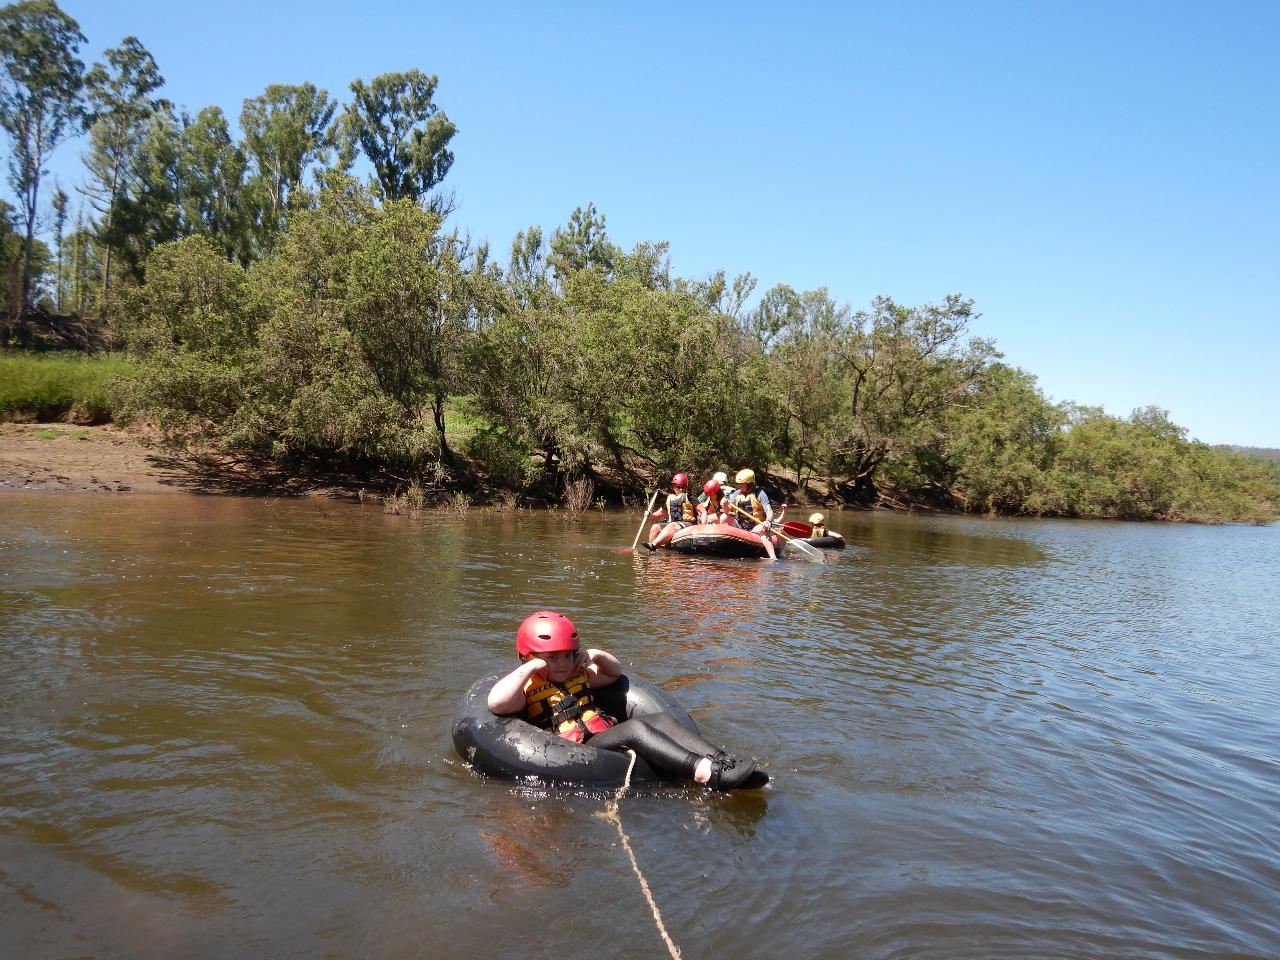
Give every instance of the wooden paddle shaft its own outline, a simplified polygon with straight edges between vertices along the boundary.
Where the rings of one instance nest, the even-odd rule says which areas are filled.
[[[645,511],[640,527],[633,542],[632,550],[634,551],[638,545],[639,540],[646,524],[649,520],[649,516],[653,509],[653,506],[660,490],[656,488]]]

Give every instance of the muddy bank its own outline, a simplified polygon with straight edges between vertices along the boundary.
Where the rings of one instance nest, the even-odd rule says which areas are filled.
[[[113,425],[90,426],[62,423],[0,423],[0,495],[11,490],[82,493],[182,493],[285,497],[322,496],[349,499],[386,499],[394,513],[404,491],[397,482],[330,471],[324,476],[294,475],[271,463],[241,461],[227,456],[178,450],[161,444],[159,437],[143,430],[126,430]],[[634,499],[626,494],[617,478],[606,478],[585,498],[589,506],[597,496],[612,504],[632,505]],[[463,491],[469,503],[517,505],[516,495],[472,484]],[[520,505],[561,506],[548,499],[525,495],[518,501]],[[433,505],[447,505],[449,493],[434,490],[428,498]],[[798,510],[809,510],[791,492],[792,506]],[[777,490],[777,502],[785,503],[788,497],[785,487]],[[417,510],[415,505],[406,501],[404,509]]]
[[[184,493],[262,495],[351,495],[329,485],[298,480],[255,469],[224,458],[199,457],[169,449],[144,434],[130,432],[111,425],[90,426],[56,423],[0,423],[0,493],[12,490],[88,493]]]
[[[26,424],[0,423],[0,490],[40,490],[52,492],[137,492],[158,493],[187,491],[181,483],[186,474],[139,439],[113,426],[83,426],[64,424]]]

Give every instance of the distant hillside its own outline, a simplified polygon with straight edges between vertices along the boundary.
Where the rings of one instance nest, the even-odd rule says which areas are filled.
[[[1235,452],[1254,457],[1271,461],[1276,463],[1280,463],[1280,449],[1270,448],[1262,448],[1230,445],[1225,448]]]

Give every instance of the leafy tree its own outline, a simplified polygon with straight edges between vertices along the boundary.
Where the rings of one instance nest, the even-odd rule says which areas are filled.
[[[608,461],[615,471],[631,475],[635,463],[645,464],[644,474],[751,459],[760,449],[757,431],[742,429],[742,423],[757,420],[760,397],[740,365],[730,362],[720,346],[723,322],[688,283],[670,277],[665,244],[641,243],[625,254],[608,239],[603,215],[591,205],[575,210],[567,225],[554,231],[549,247],[536,227],[517,235],[506,276],[509,295],[494,322],[480,331],[477,341],[476,408],[503,429],[512,451],[543,451],[545,492],[555,491],[561,480]]]
[[[1067,411],[1045,400],[1032,374],[998,363],[990,366],[977,381],[970,400],[950,408],[945,416],[941,441],[941,455],[949,467],[936,478],[964,509],[985,512],[1037,514],[1046,511],[1045,479],[1056,452],[1059,433],[1067,424]]]
[[[243,269],[231,262],[205,237],[195,236],[159,245],[148,257],[146,284],[125,291],[122,331],[131,350],[142,361],[142,373],[128,401],[129,412],[145,411],[155,416],[162,429],[172,437],[200,436],[214,440],[235,421],[249,391],[248,370],[253,357],[256,325]]]
[[[39,190],[48,157],[64,139],[77,134],[83,125],[84,109],[81,94],[85,64],[75,56],[84,40],[75,20],[66,15],[52,0],[22,0],[0,9],[0,125],[10,138],[9,182],[20,199],[25,235],[21,290],[22,302],[29,301],[32,288],[34,239],[39,201]]]
[[[494,318],[479,330],[471,351],[472,389],[476,411],[498,427],[482,435],[478,441],[500,467],[502,476],[522,488],[535,480],[529,459],[536,450],[543,453],[542,482],[550,492],[554,488],[563,466],[581,463],[586,441],[579,430],[568,386],[575,373],[575,343],[570,314],[554,285],[541,229],[535,226],[518,233],[513,242],[505,279],[506,296],[497,303]]]
[[[422,471],[452,456],[445,434],[444,409],[450,394],[461,386],[468,340],[488,309],[483,300],[491,275],[484,250],[471,251],[459,237],[440,233],[440,217],[405,200],[377,204],[374,197],[349,178],[332,177],[312,207],[296,210],[272,254],[244,269],[226,259],[208,237],[198,236],[159,246],[147,260],[147,283],[127,299],[129,343],[148,360],[146,383],[137,393],[137,409],[153,409],[172,432],[202,431],[227,448],[258,451],[284,462],[339,458],[398,470]]]
[[[27,248],[21,233],[21,225],[16,222],[20,215],[9,203],[0,200],[0,307],[4,312],[4,323],[0,327],[0,346],[7,346],[14,331],[19,329],[22,300],[22,284]],[[43,290],[43,278],[54,271],[55,263],[51,251],[38,237],[31,244],[30,277],[32,300]]]
[[[118,196],[110,233],[110,241],[121,257],[133,282],[143,282],[147,257],[158,245],[182,238],[189,232],[183,220],[182,135],[175,117],[168,110],[157,110],[151,117],[137,145],[132,162],[134,180],[132,189]],[[100,229],[99,241],[106,244]]]
[[[845,373],[836,350],[850,318],[848,308],[837,305],[825,288],[799,293],[782,284],[766,292],[757,308],[745,315],[745,327],[761,352],[773,347],[760,376],[781,416],[776,432],[777,454],[794,469],[799,485],[805,486],[817,461],[824,455],[830,425],[839,418],[845,398],[843,377]]]
[[[373,78],[368,84],[358,78],[351,85],[353,100],[343,114],[343,129],[346,137],[358,144],[373,165],[380,194],[386,200],[408,199],[419,203],[445,178],[455,158],[448,146],[457,128],[433,101],[438,79],[415,68],[407,71],[386,73]]]
[[[24,242],[16,223],[18,215],[14,206],[0,199],[0,287],[0,304],[10,319],[16,318],[21,305],[24,253]],[[6,344],[9,331],[9,322],[0,330],[4,335]]]
[[[1186,440],[1186,430],[1171,422],[1166,411],[1148,406],[1137,410],[1127,419],[1114,418],[1095,408],[1076,408],[1071,426],[1062,434],[1041,495],[1044,512],[1070,516],[1139,520],[1156,519],[1216,522],[1234,520],[1263,523],[1272,521],[1280,510],[1280,487],[1262,464],[1251,464],[1238,455]]]
[[[753,405],[757,393],[742,368],[727,361],[717,348],[717,326],[709,311],[693,297],[651,286],[646,280],[653,247],[642,243],[630,254],[618,254],[613,278],[591,268],[571,275],[565,293],[575,319],[575,341],[579,353],[577,376],[570,381],[568,397],[581,422],[581,430],[609,455],[615,469],[625,472],[627,459],[641,458],[656,473],[668,473],[677,468],[705,469],[726,459],[740,462],[750,457],[761,437],[756,430],[742,428],[758,418]]]
[[[109,291],[111,279],[111,253],[130,242],[115,229],[116,206],[121,194],[133,188],[140,145],[156,112],[170,109],[168,102],[150,96],[165,83],[153,58],[136,37],[126,36],[118,47],[105,50],[105,63],[95,64],[85,77],[92,122],[90,129],[90,147],[84,158],[91,183],[86,190],[99,212],[103,255],[102,278],[104,293]]]
[[[761,350],[767,350],[780,334],[790,326],[802,328],[806,321],[801,295],[786,284],[779,284],[764,293],[758,307],[745,316],[746,328],[753,336]],[[826,289],[807,295],[828,300]]]
[[[337,106],[325,90],[305,82],[299,85],[269,85],[262,95],[244,101],[240,119],[244,149],[251,171],[249,186],[258,208],[255,219],[259,249],[266,250],[271,244],[271,238],[282,228],[291,197],[301,187],[306,170],[314,163],[327,161],[334,144],[331,122]]]
[[[759,283],[750,273],[739,274],[729,285],[725,272],[721,269],[702,281],[679,278],[673,279],[673,288],[695,299],[709,311],[739,322],[743,319],[745,305]]]
[[[459,391],[477,290],[464,265],[469,253],[458,237],[440,235],[440,215],[424,211],[408,199],[386,203],[352,248],[344,315],[383,393],[410,411],[429,410],[438,440],[437,454],[446,464],[454,460],[446,438],[445,405],[450,394]]]
[[[236,264],[227,260],[207,237],[193,236],[160,245],[149,257],[147,284],[127,294],[130,322],[123,331],[131,348],[149,358],[165,357],[180,351],[207,353],[222,360],[242,360],[255,341],[244,271]]]
[[[629,254],[622,255],[620,251],[614,252],[611,258],[617,279],[635,282],[646,289],[667,291],[673,289],[673,280],[670,270],[669,242],[639,242]],[[698,303],[694,307],[705,312],[702,304]]]
[[[876,298],[870,311],[860,311],[839,325],[831,346],[841,371],[841,412],[827,424],[824,466],[831,484],[852,500],[866,502],[875,498],[875,472],[889,457],[898,457],[935,437],[944,411],[967,397],[988,363],[999,355],[990,341],[977,338],[964,339],[973,316],[973,302],[953,295],[940,304],[907,308],[886,297]]]
[[[180,180],[183,186],[181,201],[181,218],[185,229],[208,237],[228,257],[247,267],[252,260],[253,246],[244,199],[247,162],[244,153],[232,139],[226,118],[219,107],[204,108],[182,131],[179,162]]]
[[[550,254],[547,259],[557,279],[563,284],[573,273],[592,268],[600,270],[607,274],[612,271],[614,263],[620,252],[607,237],[606,217],[598,211],[593,202],[584,207],[575,208],[567,225],[554,229],[550,242]]]

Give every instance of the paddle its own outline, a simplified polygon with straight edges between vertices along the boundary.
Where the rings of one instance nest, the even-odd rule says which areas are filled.
[[[638,530],[631,549],[634,551],[638,545],[639,539],[645,528],[645,524],[649,522],[649,516],[653,509],[653,506],[659,493],[659,489],[655,489],[648,506],[645,511],[641,526]]]
[[[780,530],[772,530],[781,537],[790,545],[796,548],[805,559],[821,563],[826,561],[822,553],[810,545],[793,539]],[[755,521],[754,516],[743,510],[735,504],[729,503],[731,508],[749,519]]]

